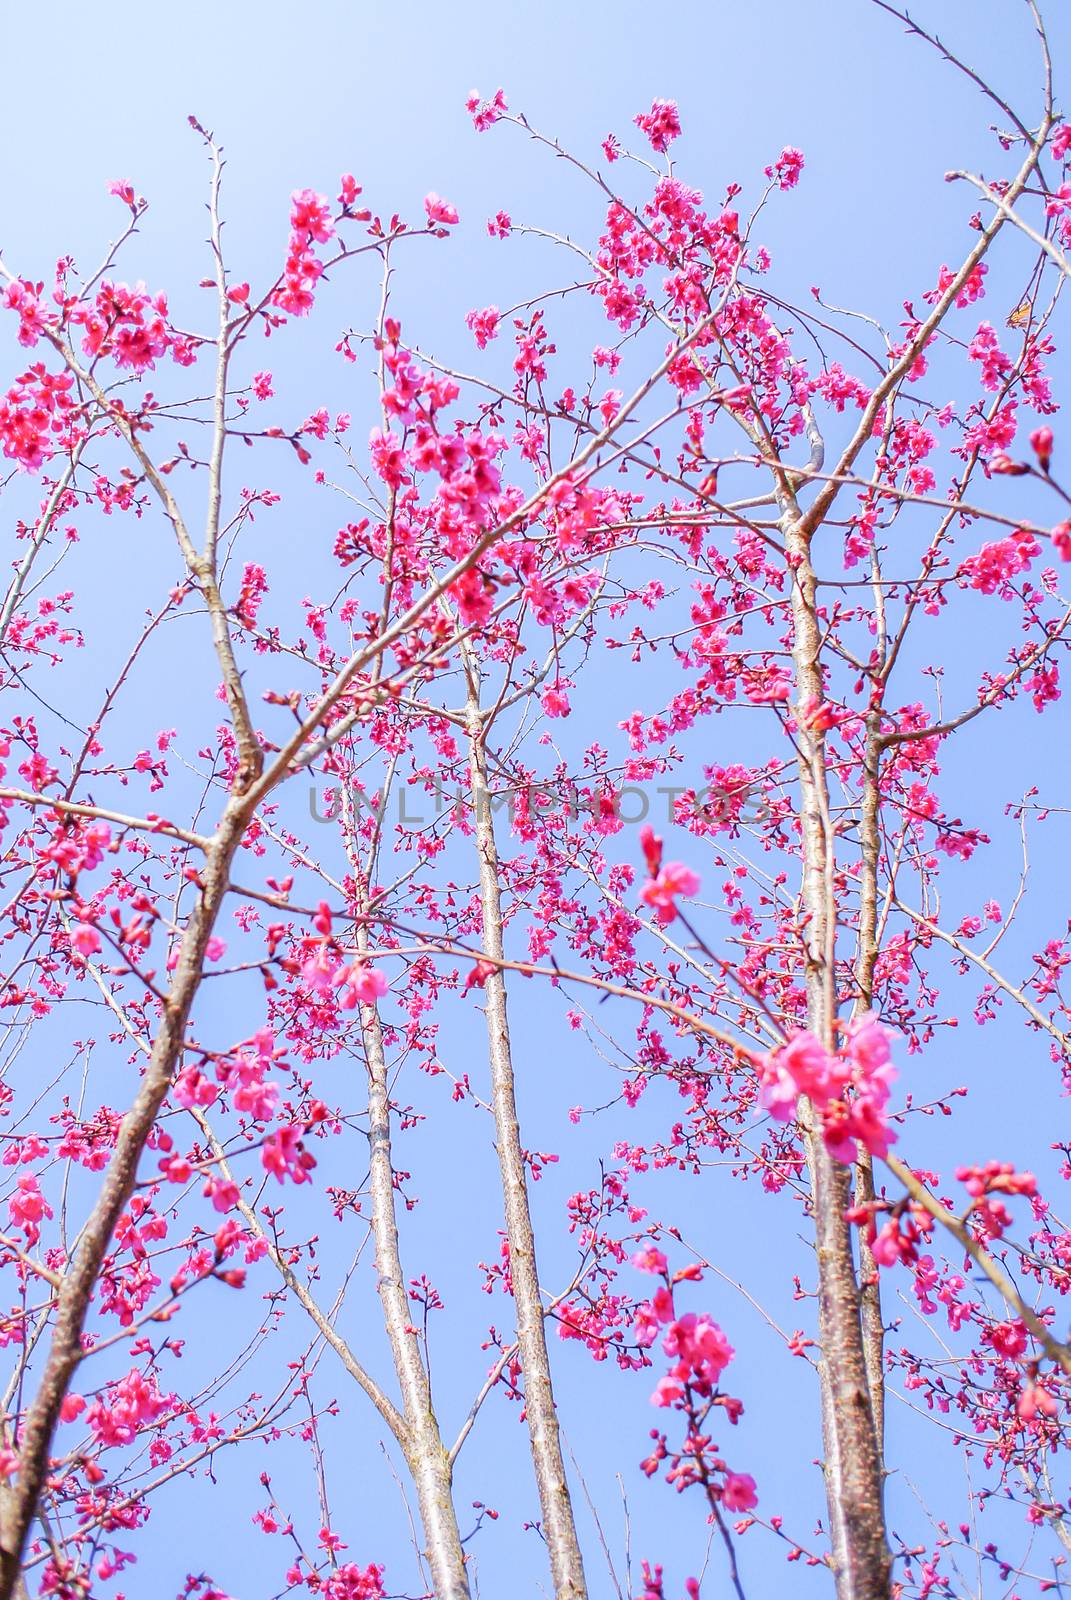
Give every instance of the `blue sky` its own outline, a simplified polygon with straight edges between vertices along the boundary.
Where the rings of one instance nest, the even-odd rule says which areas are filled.
[[[895,325],[903,299],[933,281],[937,265],[960,252],[970,201],[944,171],[990,161],[992,108],[970,84],[866,0],[759,0],[747,7],[691,0],[661,10],[627,0],[612,8],[561,3],[481,5],[212,4],[160,4],[124,21],[64,5],[37,38],[0,68],[9,133],[1,151],[3,259],[20,274],[47,277],[57,254],[95,263],[119,216],[105,183],[128,177],[152,207],[123,270],[169,291],[174,305],[193,316],[206,267],[204,156],[185,119],[194,112],[227,147],[227,240],[236,278],[263,271],[284,249],[288,194],[299,186],[334,193],[340,171],[353,171],[376,209],[418,216],[427,190],[450,196],[467,225],[442,250],[413,252],[400,277],[399,304],[419,317],[421,337],[464,363],[473,359],[464,311],[555,281],[551,257],[489,243],[481,220],[499,209],[559,231],[592,226],[591,200],[577,177],[507,129],[476,138],[463,105],[468,90],[505,88],[512,106],[590,161],[609,130],[627,136],[633,115],[661,95],[678,100],[686,133],[675,151],[681,176],[714,195],[733,177],[751,185],[787,143],[805,150],[804,182],[773,209],[763,235],[776,256],[778,291],[803,298],[812,284]],[[626,1380],[571,1349],[556,1351],[566,1432],[620,1561],[622,1520],[617,1472],[627,1481],[634,1557],[665,1559],[674,1596],[702,1558],[699,1512],[635,1473],[654,1416],[645,1407],[648,1374]],[[179,1485],[159,1508],[131,1595],[156,1594],[201,1563],[240,1600],[268,1595],[280,1557],[248,1527],[260,1466],[254,1449],[245,1468],[222,1464],[219,1485]],[[483,1594],[546,1592],[536,1536],[521,1526],[535,1509],[513,1410],[489,1407],[484,1430],[463,1462],[459,1500],[487,1499],[504,1513],[476,1544]],[[761,1384],[761,1361],[748,1363],[747,1422],[732,1441],[734,1463],[759,1477],[765,1496],[808,1533],[821,1506],[812,1392],[802,1377],[781,1394]],[[1041,75],[1025,6],[1008,0],[919,4],[919,20],[939,31],[1031,118]],[[328,1445],[338,1526],[357,1557],[405,1571],[406,1533],[395,1488],[375,1460],[371,1413],[347,1397],[348,1414],[367,1429],[358,1480],[338,1431]],[[468,1168],[488,1155],[482,1128],[444,1151],[426,1129],[412,1143],[434,1201],[407,1224],[411,1257],[418,1268],[486,1227],[486,1187],[467,1183]],[[795,1218],[743,1225],[724,1186],[718,1201],[680,1179],[704,1242],[728,1272],[785,1301],[777,1241],[790,1245]],[[556,1150],[569,1138],[561,1110],[577,1100],[578,1057],[560,1040],[525,1090],[530,1144]],[[308,344],[280,342],[270,355],[299,412],[329,385],[332,405],[364,415],[370,395],[350,395],[348,370],[303,367]],[[462,1318],[445,1321],[435,1375],[455,1420],[483,1373]],[[371,320],[371,280],[357,272],[325,294],[316,348],[327,352],[333,328]],[[708,1305],[743,1344],[767,1336],[727,1286]],[[784,1580],[782,1564],[755,1540],[744,1545],[743,1566],[759,1595]],[[554,1220],[577,1171],[549,1172],[535,1198]],[[109,531],[111,563],[101,580],[122,595],[128,534]],[[365,1295],[352,1331],[383,1357],[374,1304]],[[614,1592],[585,1513],[592,1595]],[[294,593],[305,592],[298,534],[286,524],[265,536],[293,549]],[[1050,5],[1056,64],[1071,51],[1071,18]],[[955,780],[970,791],[988,764],[979,745]],[[165,569],[149,551],[136,551],[148,594]],[[184,1506],[194,1521],[196,1556],[175,1540]],[[589,1169],[613,1135],[604,1127],[583,1146]],[[482,1315],[482,1298],[459,1280],[454,1303]],[[480,1041],[460,1020],[453,1048],[460,1059]],[[893,1451],[916,1437],[893,1409]],[[216,1349],[190,1350],[190,1367],[212,1371]],[[346,1388],[323,1358],[322,1394]],[[180,662],[188,695],[205,673]],[[1056,755],[1023,749],[1056,776]],[[806,1572],[792,1568],[793,1592],[811,1592]],[[286,1466],[289,1490],[304,1496],[299,1473]],[[233,1304],[220,1292],[221,1338]],[[1013,875],[1010,845],[993,870]],[[1026,1133],[1011,1115],[1006,1132],[1012,1143]]]

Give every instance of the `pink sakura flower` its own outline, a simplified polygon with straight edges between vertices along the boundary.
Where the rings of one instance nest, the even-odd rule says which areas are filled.
[[[481,102],[478,92],[474,90],[466,98],[466,108],[470,113],[476,131],[482,133],[495,124],[509,109],[503,89],[500,86],[490,100]]]
[[[373,1563],[362,1571],[356,1563],[345,1563],[327,1581],[322,1591],[323,1600],[384,1600],[383,1577],[383,1568]],[[288,1573],[288,1581],[296,1585],[302,1581],[301,1576],[293,1577]],[[204,1600],[211,1600],[210,1596],[205,1595]]]
[[[12,1225],[24,1233],[29,1244],[35,1243],[40,1236],[40,1222],[46,1218],[52,1218],[53,1212],[40,1191],[36,1177],[31,1173],[24,1172],[18,1176],[16,1193],[8,1201],[9,1215]]]
[[[990,323],[982,321],[968,348],[968,357],[981,365],[981,382],[983,387],[991,392],[995,392],[1000,388],[1003,377],[1013,367],[1010,358],[1001,350],[996,332]]]
[[[800,1094],[806,1094],[819,1104],[828,1098],[832,1067],[831,1059],[819,1040],[809,1031],[801,1030],[792,1036],[786,1045],[767,1056],[763,1068],[760,1086],[760,1102],[779,1120],[786,1121],[793,1117]]]
[[[886,1221],[870,1243],[871,1252],[876,1263],[881,1266],[890,1267],[905,1259],[904,1244],[904,1237],[901,1233],[899,1219],[894,1217]]]
[[[794,1116],[800,1093],[799,1085],[784,1059],[785,1051],[771,1052],[765,1059],[761,1073],[759,1098],[762,1106],[778,1121],[787,1122]]]
[[[915,1215],[910,1209],[901,1214],[894,1215],[876,1232],[872,1217],[867,1232],[867,1238],[878,1265],[890,1267],[898,1263],[916,1266],[916,1290],[925,1313],[933,1314],[935,1307],[926,1300],[926,1295],[936,1287],[938,1281],[931,1256],[919,1258],[919,1247],[932,1229],[932,1220],[919,1210]],[[852,1220],[860,1219],[849,1213]]]
[[[1019,1321],[998,1323],[988,1330],[987,1339],[994,1350],[1007,1359],[1018,1359],[1025,1353],[1027,1346],[1027,1338],[1025,1329]]]
[[[791,692],[791,678],[785,669],[774,667],[749,670],[745,684],[745,693],[751,704],[771,704],[787,701]]]
[[[226,1213],[236,1208],[239,1202],[240,1196],[237,1185],[230,1181],[219,1179],[210,1179],[206,1184],[203,1191],[206,1198],[210,1199],[214,1209],[219,1213]]]
[[[106,1395],[98,1397],[89,1408],[87,1422],[99,1442],[107,1446],[131,1443],[141,1427],[151,1424],[167,1409],[174,1397],[161,1395],[155,1378],[132,1369],[127,1376],[109,1388]]]
[[[342,174],[340,181],[340,192],[338,198],[338,202],[348,214],[357,220],[361,221],[369,219],[370,213],[366,208],[356,209],[356,200],[362,192],[362,188],[351,174]]]
[[[829,702],[813,696],[803,701],[800,707],[800,720],[803,726],[814,732],[826,732],[844,720],[845,713]]]
[[[858,1142],[873,1155],[883,1159],[897,1137],[884,1116],[884,1098],[857,1092],[849,1102],[838,1100],[831,1102],[825,1111],[823,1136],[829,1149],[836,1159],[850,1165],[856,1158]]]
[[[1063,561],[1071,561],[1071,522],[1062,522],[1053,529],[1051,536],[1053,546]]]
[[[674,1321],[675,1311],[672,1293],[670,1289],[664,1285],[657,1288],[650,1304],[651,1313],[658,1323],[664,1326],[668,1325]]]
[[[722,1329],[707,1316],[686,1313],[670,1325],[663,1340],[663,1350],[668,1355],[678,1357],[678,1364],[673,1370],[675,1377],[684,1378],[693,1375],[699,1381],[713,1384],[733,1358],[734,1352]]]
[[[400,440],[392,432],[373,429],[370,435],[369,447],[373,465],[378,475],[391,487],[399,488],[405,480],[408,462],[406,452]]]
[[[259,371],[253,375],[252,380],[253,391],[257,399],[262,401],[271,397],[273,393],[271,372]]]
[[[636,116],[635,123],[647,136],[654,150],[659,153],[665,153],[670,143],[681,134],[681,126],[677,105],[672,100],[656,99],[652,104],[650,111]]]
[[[98,930],[90,924],[85,922],[80,922],[72,928],[70,939],[72,949],[80,956],[87,959],[101,951],[101,939]]]
[[[474,568],[466,572],[451,587],[450,592],[456,602],[463,621],[469,625],[486,623],[491,617],[494,607],[494,588],[480,571]]]
[[[340,988],[339,1003],[341,1009],[352,1010],[359,1003],[372,1004],[388,992],[389,984],[383,972],[356,960],[351,966],[339,972],[333,981]]]
[[[212,1105],[218,1097],[219,1089],[198,1068],[190,1066],[182,1070],[174,1081],[173,1097],[177,1103],[187,1109],[196,1107],[205,1108]]]
[[[985,296],[983,280],[989,271],[986,262],[980,262],[970,273],[958,292],[955,299],[956,308],[963,309]],[[956,278],[949,266],[943,264],[939,271],[936,288],[925,293],[923,297],[929,304],[936,304],[949,289]]]
[[[494,963],[482,960],[477,960],[466,977],[463,992],[467,993],[471,989],[475,987],[485,987],[487,980],[499,970]],[[580,1108],[576,1108],[577,1115],[574,1119],[571,1111],[570,1115],[571,1120],[578,1121]]]
[[[20,319],[18,342],[25,347],[34,347],[47,325],[41,306],[40,295],[44,284],[34,285],[26,281],[19,280],[9,284],[4,292],[0,302],[5,308],[18,311]]]
[[[651,1396],[651,1403],[661,1407],[671,1406],[683,1397],[684,1391],[680,1383],[671,1376],[663,1376],[658,1382]]]
[[[891,1033],[870,1013],[866,1013],[850,1025],[847,1035],[846,1048],[853,1062],[872,1088],[879,1083],[883,1086],[882,1098],[887,1098],[896,1074],[891,1064]]]
[[[617,417],[623,398],[623,390],[612,388],[606,390],[599,404],[599,411],[605,424],[609,425]]]
[[[666,1273],[668,1265],[666,1256],[660,1249],[653,1245],[649,1245],[632,1257],[632,1265],[639,1270],[658,1275]]]
[[[61,1406],[60,1417],[61,1422],[67,1423],[75,1420],[86,1410],[86,1401],[80,1394],[68,1393],[64,1398]]]
[[[774,166],[765,168],[765,176],[770,179],[776,178],[779,186],[783,191],[794,188],[798,182],[804,163],[803,153],[795,147],[785,147]]]
[[[279,1129],[265,1140],[261,1154],[262,1165],[282,1184],[288,1175],[294,1183],[299,1184],[308,1181],[308,1171],[315,1163],[314,1158],[305,1149],[303,1143],[303,1126],[294,1124]]]
[[[331,959],[323,948],[318,948],[315,953],[303,962],[301,970],[302,982],[315,994],[326,997],[337,983],[338,962]]]
[[[985,594],[1000,592],[1004,598],[1010,598],[1009,580],[1028,568],[1040,550],[1036,540],[1027,530],[1018,530],[1015,534],[1002,540],[985,544],[976,554],[965,559],[961,565],[958,576],[970,587]]]
[[[449,225],[456,224],[459,220],[459,216],[455,206],[431,191],[425,198],[424,204],[429,222]]]
[[[247,1081],[241,1082],[233,1091],[232,1102],[236,1110],[260,1122],[266,1121],[273,1115],[278,1099],[279,1087],[273,1082],[264,1083],[255,1077],[250,1077]]]
[[[641,1348],[647,1349],[653,1345],[666,1321],[672,1319],[672,1310],[668,1319],[661,1316],[654,1302],[641,1302],[635,1310],[634,1325],[636,1341]]]
[[[69,374],[50,374],[42,363],[35,363],[7,392],[0,401],[0,443],[5,457],[17,461],[22,469],[34,470],[50,457],[54,450],[53,435],[63,429],[65,417],[73,403],[70,392],[74,378]],[[21,320],[20,343],[33,344],[45,322],[37,315],[36,300],[27,315],[27,304],[24,298],[19,307]]]
[[[758,1503],[755,1480],[751,1475],[727,1472],[722,1490],[722,1503],[729,1512],[744,1512],[753,1509]]]
[[[310,190],[294,192],[291,198],[291,229],[282,283],[272,295],[272,303],[287,314],[298,317],[306,315],[313,305],[315,286],[323,271],[323,264],[312,252],[310,246],[314,241],[325,242],[335,233],[327,200]]]
[[[330,429],[330,416],[326,407],[321,407],[304,421],[298,431],[302,433],[307,433],[322,441],[326,438]]]
[[[290,222],[292,230],[295,234],[307,235],[317,242],[327,242],[335,232],[331,219],[330,206],[325,197],[317,194],[309,188],[291,194],[291,205]]]
[[[556,686],[545,691],[541,700],[543,710],[547,716],[555,718],[568,716],[570,711],[570,703],[566,694]]]
[[[485,349],[489,341],[496,336],[500,315],[498,306],[491,305],[481,310],[473,310],[467,313],[464,321],[473,334],[479,349]]]
[[[137,202],[133,185],[127,180],[112,180],[107,185],[107,190],[109,194],[121,199],[125,203],[133,208]]]
[[[887,1030],[869,1013],[849,1026],[844,1049],[831,1056],[809,1030],[800,1030],[783,1046],[766,1057],[760,1076],[760,1102],[779,1120],[788,1120],[794,1115],[800,1095],[806,1095],[822,1115],[824,1140],[836,1159],[848,1163],[855,1159],[858,1141],[873,1154],[883,1157],[896,1136],[889,1126],[884,1112],[895,1076]]]
[[[964,1183],[969,1193],[976,1198],[992,1193],[1001,1193],[1031,1197],[1037,1196],[1037,1180],[1031,1172],[1017,1172],[1012,1163],[1000,1163],[992,1159],[980,1167],[956,1167],[955,1172],[956,1180]]]
[[[645,1348],[652,1345],[662,1329],[673,1323],[675,1319],[675,1308],[671,1289],[664,1284],[658,1287],[650,1301],[641,1302],[637,1305],[635,1315],[635,1329],[638,1343]]]
[[[1017,1405],[1017,1414],[1023,1421],[1032,1422],[1041,1417],[1051,1418],[1057,1414],[1058,1408],[1056,1400],[1041,1384],[1029,1384],[1023,1390]]]
[[[1039,667],[1030,677],[1024,680],[1024,688],[1031,692],[1031,698],[1036,710],[1040,713],[1046,705],[1062,697],[1059,685],[1059,668],[1055,663],[1046,668]]]
[[[691,896],[698,892],[701,881],[696,874],[681,863],[669,862],[656,875],[645,882],[640,890],[639,897],[642,902],[654,911],[656,919],[660,926],[666,926],[676,918],[678,911],[675,901],[677,896]]]
[[[84,327],[83,350],[91,357],[110,356],[118,367],[130,369],[140,374],[154,367],[157,360],[170,350],[181,365],[188,364],[187,355],[192,359],[192,351],[174,335],[167,322],[167,303],[164,294],[150,295],[142,282],[134,286],[106,281],[99,286],[94,301],[82,305],[72,312],[70,319]]]

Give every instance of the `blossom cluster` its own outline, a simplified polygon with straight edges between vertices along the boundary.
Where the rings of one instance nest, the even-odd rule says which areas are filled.
[[[821,1119],[823,1137],[834,1158],[847,1164],[856,1160],[859,1146],[882,1158],[898,1137],[889,1124],[887,1105],[896,1073],[891,1063],[890,1032],[872,1015],[863,1016],[848,1026],[843,1047],[831,1054],[810,1030],[799,1030],[782,1046],[768,1053],[761,1068],[760,1101],[777,1120],[788,1121],[795,1115],[801,1098],[806,1097]]]
[[[660,1379],[652,1396],[652,1404],[677,1410],[687,1418],[687,1436],[680,1451],[671,1453],[664,1435],[654,1431],[655,1449],[642,1465],[649,1477],[668,1459],[667,1480],[679,1491],[698,1483],[729,1512],[745,1512],[757,1506],[756,1482],[750,1474],[730,1471],[703,1426],[716,1409],[722,1409],[734,1426],[744,1411],[740,1401],[719,1391],[720,1377],[736,1353],[719,1325],[706,1314],[678,1313],[674,1292],[681,1282],[702,1282],[702,1270],[694,1264],[670,1274],[666,1254],[652,1243],[633,1256],[634,1266],[663,1280],[649,1301],[641,1303],[637,1311],[637,1336],[641,1346],[650,1347],[662,1332],[662,1350],[670,1359],[669,1371]]]

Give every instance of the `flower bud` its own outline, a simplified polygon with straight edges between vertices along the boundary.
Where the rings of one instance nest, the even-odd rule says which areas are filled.
[[[1030,443],[1036,454],[1041,468],[1047,471],[1051,459],[1054,441],[1053,431],[1047,426],[1041,426],[1033,431],[1030,435]]]
[[[1015,461],[1004,452],[999,452],[990,459],[988,466],[990,474],[1016,476],[1026,474],[1030,470],[1028,464],[1024,462]]]

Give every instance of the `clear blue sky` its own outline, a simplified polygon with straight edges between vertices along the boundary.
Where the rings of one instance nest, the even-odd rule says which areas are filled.
[[[971,85],[866,0],[680,1],[679,5],[473,4],[204,3],[114,13],[64,3],[21,28],[0,72],[5,108],[0,246],[14,271],[47,278],[57,254],[95,262],[120,215],[104,184],[128,177],[153,207],[123,271],[169,291],[176,307],[200,305],[195,283],[204,273],[205,160],[185,118],[194,112],[226,146],[228,243],[238,279],[275,263],[284,244],[289,191],[306,186],[334,194],[339,172],[353,171],[377,209],[418,216],[428,189],[450,197],[471,226],[441,250],[412,257],[400,295],[421,309],[421,337],[468,358],[462,313],[534,282],[531,257],[520,263],[483,237],[482,219],[502,207],[517,218],[565,230],[592,215],[577,180],[511,131],[476,138],[463,105],[467,91],[505,88],[512,106],[590,160],[610,129],[627,136],[633,115],[659,96],[678,99],[686,135],[675,150],[681,176],[715,195],[732,177],[750,183],[787,143],[804,149],[804,184],[773,211],[765,235],[779,263],[778,291],[803,296],[811,285],[895,324],[903,297],[933,281],[936,266],[959,251],[968,197],[943,181],[946,168],[987,162],[992,108]],[[667,1560],[671,1597],[702,1563],[701,1512],[635,1472],[655,1415],[646,1408],[647,1374],[629,1382],[570,1347],[556,1350],[567,1436],[621,1554],[620,1471],[628,1483],[633,1556]],[[153,1515],[159,1530],[126,1588],[131,1596],[170,1595],[185,1569],[206,1566],[238,1600],[261,1600],[281,1566],[278,1547],[249,1528],[260,1462],[254,1447],[245,1466],[222,1462],[218,1486],[178,1486]],[[536,1512],[514,1412],[500,1405],[462,1468],[460,1500],[486,1499],[503,1512],[476,1544],[483,1595],[546,1593],[541,1551],[521,1523]],[[732,1441],[734,1462],[759,1478],[764,1506],[784,1510],[808,1534],[820,1509],[815,1394],[800,1368],[787,1401],[758,1381],[759,1363],[749,1363],[746,1421]],[[1032,117],[1041,78],[1025,5],[1015,0],[919,1],[918,13]],[[384,1559],[398,1584],[412,1582],[397,1493],[363,1441],[356,1477],[338,1431],[326,1434],[337,1525],[359,1560]],[[805,1318],[786,1296],[774,1236],[742,1230],[725,1185],[718,1204],[693,1187],[697,1240],[776,1299],[790,1326]],[[480,1222],[485,1191],[467,1188],[464,1151],[437,1152],[426,1139],[416,1147],[430,1191],[450,1189],[455,1205],[413,1218],[412,1264],[438,1274],[438,1251]],[[582,1068],[563,1046],[528,1099],[528,1143],[553,1151],[569,1141],[561,1109],[584,1097],[570,1081]],[[448,1333],[435,1368],[444,1410],[458,1417],[476,1376],[470,1334]],[[712,1306],[740,1347],[769,1336],[745,1303],[719,1287]],[[742,1554],[754,1598],[786,1582],[784,1567],[753,1539]],[[333,291],[323,317],[369,322],[368,284],[356,278]],[[346,1394],[348,1417],[374,1437],[373,1417],[323,1359],[321,1392]],[[556,1219],[576,1169],[549,1173],[535,1196],[545,1218]],[[313,400],[322,384],[279,344],[271,362]],[[473,1288],[469,1248],[461,1242],[457,1298],[476,1317],[489,1314]],[[1071,24],[1065,4],[1048,5],[1057,63],[1071,55]],[[612,1593],[589,1523],[585,1528],[592,1596]],[[331,372],[333,404],[362,413],[368,395],[347,401],[347,372]],[[792,1593],[825,1592],[825,1580],[790,1568]],[[359,1340],[378,1314],[367,1293],[349,1331]],[[188,1505],[197,1530],[176,1541],[179,1506]],[[911,1522],[911,1494],[898,1479],[890,1492]],[[893,1407],[893,1454],[909,1435]],[[707,1595],[724,1593],[716,1551]],[[215,1351],[190,1351],[209,1372]],[[11,343],[6,370],[16,372],[20,355]],[[295,591],[308,582],[295,557]]]

